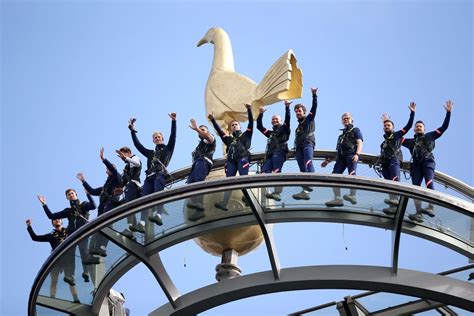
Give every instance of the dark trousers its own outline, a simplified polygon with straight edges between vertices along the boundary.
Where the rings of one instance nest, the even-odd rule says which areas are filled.
[[[385,179],[395,181],[400,181],[400,161],[396,158],[392,158],[394,159],[387,159],[383,161],[382,166],[382,174],[384,178]]]
[[[415,185],[420,186],[424,178],[426,185],[426,187],[430,189],[434,189],[434,183],[433,183],[436,164],[433,159],[427,159],[420,161],[413,161],[411,166],[411,170],[412,184]]]
[[[141,189],[134,182],[130,181],[125,185],[124,190],[124,198],[123,203],[126,203],[131,201],[140,197],[141,193]],[[130,215],[127,219],[128,224],[135,225],[137,224],[136,221],[135,215]]]
[[[227,160],[225,166],[226,177],[235,176],[238,170],[240,176],[241,175],[248,175],[250,165],[248,156],[244,158],[242,158],[236,162],[232,160]],[[231,193],[231,191],[225,191],[224,193],[224,197],[222,203],[225,205],[227,205],[230,199]]]
[[[233,160],[227,160],[225,166],[226,177],[235,176],[238,170],[240,176],[241,175],[248,175],[249,169],[250,166],[248,157],[240,158],[237,162]]]
[[[166,182],[166,175],[163,173],[158,173],[160,174],[155,174],[146,178],[143,185],[142,194],[144,196],[157,192],[161,191],[165,188]],[[163,212],[163,205],[159,204],[156,208],[154,208],[157,212],[160,216]],[[147,211],[143,211],[141,217],[142,220],[145,221],[149,215]]]
[[[274,151],[271,155],[267,156],[264,163],[262,167],[262,173],[281,173],[283,165],[286,160],[286,155],[284,152],[280,151]],[[277,193],[281,193],[282,191],[282,187],[275,187],[274,192]]]
[[[352,161],[354,154],[350,153],[352,154],[347,154],[337,158],[333,170],[332,174],[341,174],[346,170],[344,169],[348,169],[349,176],[350,175],[356,175],[357,163],[358,162]],[[333,190],[334,194],[336,197],[340,197],[341,193],[341,189],[334,186]],[[351,195],[355,195],[356,191],[355,189],[350,189],[350,193]]]
[[[189,184],[197,182],[204,181],[209,173],[212,167],[212,165],[210,162],[203,158],[199,158],[194,162],[192,166],[192,170],[188,178],[186,183]],[[201,195],[191,198],[193,202],[203,203],[203,199],[204,197],[201,193]]]
[[[314,169],[313,162],[312,163],[314,148],[314,144],[310,143],[306,143],[301,146],[298,146],[296,149],[295,154],[298,165],[301,172],[307,172],[314,173]]]
[[[356,175],[357,163],[357,162],[352,161],[354,154],[348,154],[341,157],[338,157],[334,166],[332,174],[342,174],[345,170],[347,167],[349,175]]]

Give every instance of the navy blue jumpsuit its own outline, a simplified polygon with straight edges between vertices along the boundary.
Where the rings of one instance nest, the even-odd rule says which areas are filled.
[[[312,161],[314,151],[315,143],[315,138],[314,133],[315,129],[314,120],[316,114],[317,108],[317,95],[313,93],[312,100],[312,106],[309,113],[306,117],[298,120],[298,125],[296,129],[295,136],[295,154],[298,165],[301,172],[314,172],[314,167]]]
[[[435,144],[435,140],[439,138],[448,128],[451,114],[451,112],[447,112],[444,120],[442,126],[435,130],[424,134],[415,134],[414,138],[409,139],[405,139],[402,145],[410,150],[412,157],[411,174],[412,180],[412,184],[420,186],[424,177],[427,188],[434,189],[434,185],[433,183],[436,164],[432,151],[434,150]]]

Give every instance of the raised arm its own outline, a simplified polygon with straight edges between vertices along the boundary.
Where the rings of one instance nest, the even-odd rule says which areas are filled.
[[[263,126],[263,114],[266,110],[266,108],[264,107],[260,107],[259,110],[259,115],[257,118],[257,129],[264,135],[268,138],[270,135],[271,134],[269,130]]]
[[[208,118],[211,122],[211,123],[219,136],[223,142],[223,143],[227,145],[227,136],[225,136],[225,132],[222,129],[218,124],[215,119],[212,113],[210,114],[208,114]]]
[[[33,241],[42,242],[49,242],[50,240],[50,234],[40,235],[36,235],[32,227],[32,223],[31,219],[27,219],[29,220],[26,220],[27,230],[30,236]]]
[[[171,128],[170,137],[168,142],[166,146],[169,151],[173,153],[174,149],[176,141],[176,129],[177,131],[176,118],[177,117],[176,113],[172,112],[173,113],[168,114],[171,119]]]
[[[133,143],[134,143],[134,145],[140,153],[146,157],[147,157],[153,153],[153,150],[148,149],[143,146],[136,135],[137,132],[135,128],[135,123],[136,119],[133,118],[129,120],[129,123],[128,128],[130,129]]]
[[[214,136],[207,130],[208,131],[204,131],[199,128],[197,123],[195,119],[191,118],[193,119],[190,119],[190,123],[189,127],[193,130],[197,132],[200,137],[201,137],[210,143],[213,143],[214,141]]]
[[[287,100],[284,101],[285,107],[285,115],[284,124],[289,130],[290,126],[290,122],[291,116],[290,106],[292,102]]]
[[[317,106],[317,92],[318,88],[311,88],[312,96],[312,106],[306,120],[308,123],[314,120],[315,114],[316,116]]]
[[[91,194],[95,196],[99,196],[101,193],[103,188],[102,186],[97,188],[92,188],[85,179],[83,173],[78,173],[76,176],[76,178],[80,180],[85,190]]]
[[[85,209],[83,210],[92,210],[96,209],[96,204],[94,200],[90,194],[88,193],[86,193],[86,198],[87,196],[88,201],[83,202],[84,204],[83,208]]]
[[[248,119],[248,123],[246,133],[251,135],[253,132],[253,127],[254,121],[252,112],[250,104],[245,104],[246,110],[247,108]]]
[[[436,134],[436,139],[440,137],[447,129],[449,125],[453,104],[451,100],[447,100],[445,105],[446,115],[444,120],[442,126],[435,130]]]
[[[411,128],[413,125],[415,113],[416,107],[416,103],[412,102],[411,101],[409,107],[410,111],[410,115],[409,119],[407,123],[399,132],[400,132],[402,136],[406,134]]]

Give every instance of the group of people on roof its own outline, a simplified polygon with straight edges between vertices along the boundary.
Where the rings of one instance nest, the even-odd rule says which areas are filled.
[[[103,185],[95,188],[86,181],[84,174],[78,172],[77,177],[86,191],[87,201],[80,202],[74,189],[67,189],[65,193],[70,205],[60,212],[51,212],[43,196],[37,195],[46,215],[52,222],[54,228],[51,233],[39,236],[34,233],[30,218],[26,222],[29,234],[34,241],[49,242],[53,250],[69,235],[88,222],[90,211],[97,207],[92,195],[99,197],[98,216],[134,199],[164,190],[169,178],[167,167],[172,157],[176,143],[177,113],[170,113],[171,131],[167,144],[162,132],[154,132],[152,138],[155,148],[148,149],[138,140],[135,119],[129,119],[128,126],[134,146],[146,159],[145,179],[141,183],[142,161],[128,146],[115,151],[124,164],[122,173],[106,158],[102,147],[99,156],[106,169],[107,177]],[[436,140],[448,129],[453,103],[448,99],[445,104],[446,116],[440,128],[426,134],[424,121],[417,121],[414,128],[415,134],[413,138],[403,138],[413,125],[416,107],[414,101],[409,104],[410,115],[407,124],[396,132],[394,123],[385,113],[382,117],[384,134],[380,154],[382,175],[386,180],[400,181],[401,146],[408,148],[411,154],[411,174],[412,184],[420,186],[424,178],[427,188],[434,189],[433,181],[435,169],[434,149]],[[231,121],[226,132],[217,123],[212,113],[207,114],[210,121],[226,148],[225,173],[227,177],[248,174],[250,166],[250,153],[254,124],[251,105],[245,104],[248,117],[248,127],[242,132],[240,121]],[[257,129],[268,139],[261,173],[281,173],[289,151],[288,143],[291,132],[290,124],[291,118],[290,101],[284,101],[284,120],[276,114],[271,117],[271,128],[264,127],[263,119],[266,108],[261,106],[257,120]],[[297,120],[294,145],[296,161],[301,172],[314,172],[313,159],[315,144],[315,119],[318,103],[317,88],[311,88],[312,105],[309,110],[302,104],[296,104],[293,109]],[[335,159],[332,173],[342,174],[347,168],[349,175],[356,175],[357,165],[363,146],[363,138],[361,130],[354,126],[352,115],[346,111],[341,117],[343,129],[337,140],[336,156],[321,163],[324,168]],[[198,133],[199,142],[192,154],[192,168],[186,183],[193,183],[205,180],[212,168],[217,140],[205,125],[199,125],[191,118],[189,127]],[[108,239],[96,233],[89,243],[87,238],[78,245],[83,267],[82,276],[85,282],[89,282],[88,266],[100,263],[100,258],[107,256],[106,248]],[[122,233],[125,237],[133,239],[135,233],[144,234],[146,220],[159,226],[163,224],[163,206],[159,205],[150,215],[143,211],[139,222],[133,214],[127,218],[128,226]],[[50,295],[55,297],[57,279],[60,272],[64,270],[64,281],[70,285],[74,301],[78,301],[74,275],[74,258],[68,258],[52,272]],[[342,207],[346,201],[357,204],[356,190],[351,188],[349,194],[342,195],[340,187],[333,187],[334,198],[324,204],[328,207]],[[187,218],[194,222],[205,216],[202,195],[187,200],[187,207],[193,210]],[[408,215],[411,221],[423,222],[423,215],[435,216],[432,204],[423,208],[420,201],[415,201],[416,213]],[[389,215],[395,214],[399,201],[396,196],[390,195],[384,202],[389,206],[382,211]],[[226,190],[223,200],[215,202],[214,207],[227,212],[231,192]],[[309,200],[312,187],[303,185],[301,192],[292,195],[293,199]],[[266,192],[265,198],[280,201],[283,188],[277,187],[271,192]],[[61,221],[64,217],[68,219],[68,227],[64,228]]]

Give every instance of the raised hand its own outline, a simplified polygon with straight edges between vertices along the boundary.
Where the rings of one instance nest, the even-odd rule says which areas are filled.
[[[31,219],[27,219],[26,222],[26,224],[28,227],[32,225],[32,220]]]
[[[415,112],[416,108],[416,103],[412,101],[412,103],[411,101],[409,107],[410,111],[411,111]]]
[[[169,116],[173,121],[176,120],[177,116],[178,115],[174,112],[172,112],[168,114]]]
[[[452,101],[451,100],[447,100],[445,105],[444,106],[444,107],[447,112],[451,112],[452,110],[453,105],[454,105]]]
[[[116,155],[123,160],[125,160],[126,157],[124,153],[119,150],[114,151],[118,154]]]
[[[46,205],[46,201],[45,197],[41,195],[37,195],[38,200],[39,200],[42,205]]]
[[[195,119],[190,119],[190,123],[189,127],[194,130],[196,130],[194,131],[198,130],[198,127]]]
[[[215,119],[214,118],[212,111],[211,113],[209,113],[207,117],[208,117],[209,120]]]
[[[284,103],[286,107],[289,107],[290,106],[292,102],[288,100],[284,100]]]
[[[100,159],[102,160],[106,159],[104,157],[104,147],[101,147],[100,152]]]
[[[251,105],[249,104],[244,103],[245,107],[247,110],[251,108]]]
[[[385,121],[390,119],[390,117],[387,113],[383,113],[381,117],[381,118],[382,123],[386,122]]]
[[[311,87],[311,91],[313,95],[317,95],[318,88]]]
[[[259,113],[264,113],[266,110],[266,108],[264,107],[260,107],[259,109]]]
[[[76,178],[82,182],[86,181],[85,180],[84,174],[82,173],[78,173],[76,176]]]
[[[135,131],[136,133],[135,125],[136,119],[134,118],[130,118],[128,122],[128,127],[131,131]]]

